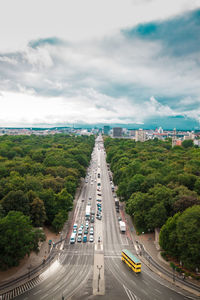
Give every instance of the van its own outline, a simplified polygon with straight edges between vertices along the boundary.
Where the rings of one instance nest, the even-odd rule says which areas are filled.
[[[76,240],[76,234],[74,233],[72,233],[70,240],[70,244],[74,244]]]

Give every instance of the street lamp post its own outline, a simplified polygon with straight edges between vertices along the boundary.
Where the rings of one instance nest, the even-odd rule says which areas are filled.
[[[173,281],[175,284],[175,268],[173,268]]]
[[[99,267],[97,264],[97,269],[99,270],[98,279],[98,293],[99,291],[99,287],[100,275],[100,271],[102,267],[102,265]]]
[[[28,278],[30,278],[30,271],[32,267],[31,263],[28,267],[28,272],[29,270],[28,274]]]

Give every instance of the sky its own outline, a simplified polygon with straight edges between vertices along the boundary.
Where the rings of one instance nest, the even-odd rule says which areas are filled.
[[[194,126],[200,129],[200,0],[91,0],[28,0],[7,0],[0,4],[0,127],[64,126],[70,124],[134,124],[138,126],[170,124],[182,128]]]

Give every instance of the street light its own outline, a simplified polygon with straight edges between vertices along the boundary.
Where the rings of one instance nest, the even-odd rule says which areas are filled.
[[[98,279],[98,293],[99,291],[99,287],[100,275],[100,271],[102,267],[102,265],[99,267],[97,264],[97,269],[99,270]]]
[[[28,278],[30,278],[30,271],[32,267],[31,263],[28,267],[28,272],[29,270],[28,274]]]

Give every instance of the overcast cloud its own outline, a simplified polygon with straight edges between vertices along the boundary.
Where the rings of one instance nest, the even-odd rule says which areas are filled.
[[[138,1],[134,0],[126,1],[58,1],[47,5],[47,1],[33,1],[29,2],[21,0],[11,4],[21,3],[22,10],[16,20],[13,10],[19,11],[19,6],[14,7],[11,12],[6,3],[4,7],[4,13],[0,13],[1,21],[4,25],[4,33],[0,28],[2,39],[0,50],[0,126],[23,126],[41,124],[98,123],[143,123],[148,119],[180,116],[189,117],[199,120],[200,112],[200,86],[199,82],[200,74],[200,5],[199,1],[160,1],[155,0]],[[10,24],[4,16],[10,12]]]

